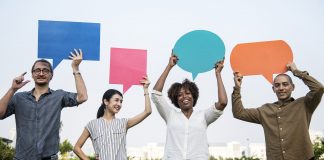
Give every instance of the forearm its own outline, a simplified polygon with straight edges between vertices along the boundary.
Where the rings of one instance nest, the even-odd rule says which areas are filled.
[[[151,114],[152,110],[151,109],[150,97],[149,96],[148,89],[146,88],[144,88],[145,105],[144,111],[137,115],[129,119],[127,123],[127,129],[128,129],[136,125],[142,121]]]
[[[85,128],[82,133],[78,140],[73,149],[73,152],[82,160],[88,160],[88,158],[86,154],[81,150],[83,149],[81,149],[86,141],[90,136],[90,135],[89,131]]]
[[[146,116],[146,117],[150,115],[152,113],[151,104],[150,98],[149,95],[148,88],[144,88],[144,92],[145,102],[145,108],[144,112]]]
[[[241,88],[237,86],[235,86],[232,95],[232,111],[234,118],[242,119],[240,118],[241,116],[242,111],[243,113],[244,108],[242,104],[240,90]]]
[[[259,124],[261,123],[261,120],[258,109],[256,108],[250,108],[246,109],[243,105],[242,100],[241,102],[241,97],[240,90],[241,88],[237,86],[235,86],[232,95],[232,110],[234,118],[236,118],[244,121],[251,122]]]
[[[77,146],[75,146],[73,152],[82,160],[89,160],[88,156],[82,151],[81,147]]]
[[[73,72],[75,80],[76,89],[77,93],[77,100],[79,104],[80,102],[80,104],[84,102],[88,99],[87,91],[84,81],[80,72],[78,71],[74,71],[76,72]]]
[[[168,65],[163,72],[156,83],[153,89],[157,91],[162,92],[166,79],[169,73],[172,68],[172,67]]]
[[[295,69],[297,70],[292,71],[293,75],[301,79],[305,84],[306,85],[308,86],[311,91],[316,91],[314,92],[318,91],[323,93],[324,92],[324,88],[322,84],[319,82],[313,77],[309,75],[306,71],[302,72],[302,71]]]
[[[16,91],[11,88],[10,88],[2,98],[1,97],[0,104],[0,118],[4,116],[6,112],[7,108],[8,105],[10,100],[13,96]]]
[[[220,73],[216,73],[217,84],[218,90],[218,105],[216,105],[216,109],[220,110],[224,110],[224,109],[227,105],[228,101],[226,91],[223,83],[222,78]]]

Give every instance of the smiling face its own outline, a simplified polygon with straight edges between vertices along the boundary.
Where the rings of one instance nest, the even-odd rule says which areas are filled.
[[[274,80],[273,87],[272,87],[274,92],[276,93],[278,100],[279,101],[283,101],[288,100],[291,96],[291,94],[294,89],[294,85],[290,79],[289,79],[288,75],[278,75]]]
[[[172,84],[169,90],[168,91],[168,96],[173,104],[175,105],[175,107],[182,109],[181,106],[186,109],[190,102],[191,108],[195,106],[197,102],[199,95],[199,90],[195,83],[190,81],[187,79],[185,79],[182,83],[178,83],[178,82]]]
[[[114,115],[119,112],[122,106],[123,99],[122,96],[121,96],[118,94],[114,94],[109,100],[105,99],[104,98],[104,102],[106,106],[106,112],[108,112]]]
[[[181,110],[189,110],[193,108],[193,98],[192,94],[189,89],[185,89],[182,87],[179,92],[178,95],[178,99],[177,97],[178,104]]]
[[[52,78],[53,74],[52,74],[50,66],[47,63],[43,62],[36,62],[32,70],[32,78],[34,79],[35,85],[41,86],[48,85],[50,81]]]

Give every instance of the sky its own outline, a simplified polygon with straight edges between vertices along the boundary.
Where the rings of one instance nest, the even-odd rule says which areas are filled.
[[[225,47],[225,66],[222,72],[222,76],[229,101],[223,115],[208,127],[207,134],[209,143],[237,141],[246,144],[248,138],[250,142],[264,142],[262,126],[234,119],[231,110],[231,94],[233,90],[233,71],[230,64],[230,57],[232,50],[237,44],[244,43],[278,40],[283,40],[292,48],[294,62],[299,70],[306,70],[319,81],[324,83],[323,64],[324,56],[323,52],[324,36],[324,1],[320,0],[307,1],[303,0],[279,0],[263,1],[257,0],[241,1],[237,0],[175,1],[168,0],[162,1],[151,1],[147,0],[127,1],[96,0],[92,1],[78,0],[35,1],[0,0],[0,55],[0,80],[1,84],[0,96],[4,95],[11,85],[13,78],[27,71],[25,78],[31,80],[30,70],[34,61],[38,59],[38,20],[46,20],[79,22],[100,23],[100,61],[94,61],[85,60],[80,64],[80,69],[88,90],[88,101],[77,107],[63,109],[61,116],[63,126],[60,134],[61,140],[68,139],[73,145],[83,131],[84,127],[90,120],[95,119],[104,92],[108,89],[113,88],[122,91],[124,87],[120,84],[109,84],[110,49],[114,47],[147,50],[147,74],[152,83],[149,88],[150,92],[168,62],[170,53],[176,42],[183,35],[194,30],[207,30],[216,34],[223,40]],[[127,146],[142,146],[150,142],[164,143],[166,136],[166,126],[152,102],[153,113],[141,123],[127,131]],[[276,97],[272,90],[271,85],[262,75],[244,76],[242,87],[242,100],[246,108],[257,107],[265,103],[276,101]],[[195,110],[205,109],[217,101],[217,89],[214,71],[208,71],[197,75],[194,80],[201,92]],[[144,101],[143,90],[141,86],[132,86],[124,95],[123,107],[117,116],[129,118],[141,112],[144,108]],[[54,69],[54,76],[50,84],[51,89],[62,89],[75,92],[75,87],[70,60],[64,60]],[[166,81],[164,89],[164,96],[172,83],[180,82],[186,78],[192,80],[192,74],[175,65]],[[311,130],[324,131],[323,121],[324,107],[322,101],[313,115],[310,127]],[[0,121],[0,137],[10,138],[10,129],[15,128],[15,120],[13,116]],[[308,92],[308,88],[298,78],[292,77],[296,87],[292,95],[295,98],[303,96]],[[18,91],[27,91],[32,89],[34,85],[32,81]]]

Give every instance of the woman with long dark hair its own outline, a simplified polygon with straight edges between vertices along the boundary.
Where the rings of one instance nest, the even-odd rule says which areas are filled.
[[[128,129],[138,124],[148,116],[151,114],[151,107],[148,89],[150,82],[147,77],[143,77],[143,79],[139,82],[143,85],[145,100],[145,108],[143,112],[129,119],[125,118],[116,118],[115,116],[120,110],[122,106],[123,99],[123,95],[119,91],[112,89],[107,90],[104,94],[102,99],[102,103],[98,110],[97,114],[97,118],[89,122],[86,126],[82,134],[78,140],[74,147],[74,152],[79,158],[83,160],[87,160],[88,158],[81,149],[85,142],[89,137],[91,138],[96,155],[96,158],[102,160],[127,160],[126,149],[126,134]]]

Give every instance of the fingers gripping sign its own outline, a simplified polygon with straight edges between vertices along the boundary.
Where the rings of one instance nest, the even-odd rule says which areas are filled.
[[[243,77],[241,73],[237,71],[236,71],[232,74],[234,74],[234,80],[235,86],[240,87],[241,87]]]

